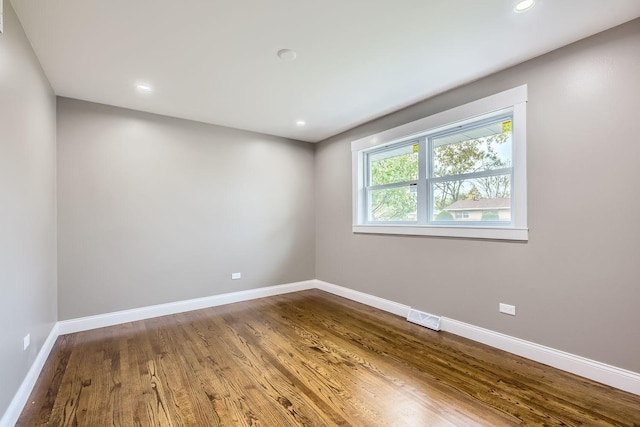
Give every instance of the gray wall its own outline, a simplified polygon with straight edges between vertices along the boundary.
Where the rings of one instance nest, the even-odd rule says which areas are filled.
[[[56,320],[56,299],[55,140],[55,97],[44,75],[9,1],[4,1],[4,34],[0,35],[0,333],[0,417],[4,413]],[[23,336],[31,333],[31,347],[23,352]]]
[[[58,206],[59,316],[61,320],[266,286],[313,279],[315,274],[314,152],[312,144],[63,98],[58,98]],[[232,272],[242,272],[242,280],[231,280]]]
[[[634,130],[640,108],[640,19],[419,104],[318,144],[315,150],[310,144],[67,99],[58,99],[58,248],[59,290],[56,284],[56,100],[9,2],[5,2],[5,33],[0,38],[0,412],[4,413],[56,320],[60,320],[270,285],[317,278],[410,305],[414,307],[640,372],[640,340],[638,336],[640,289],[640,199],[637,195],[640,144]],[[530,242],[526,243],[352,234],[351,229],[351,184],[350,141],[525,83],[529,84],[528,141]],[[517,317],[497,313],[498,301],[517,305]],[[22,337],[31,333],[31,348],[22,352]],[[243,280],[230,281],[231,272],[242,271]]]
[[[636,130],[640,113],[640,19],[439,96],[320,143],[316,153],[317,278],[409,305],[424,310],[621,367],[640,372],[640,308],[640,141]],[[529,86],[528,119],[528,207],[530,238],[528,243],[352,234],[351,229],[351,141],[525,83]],[[517,317],[498,314],[498,302],[517,305]]]

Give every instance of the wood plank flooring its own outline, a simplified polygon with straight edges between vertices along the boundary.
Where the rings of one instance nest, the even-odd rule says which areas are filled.
[[[443,332],[438,333],[407,322],[398,317],[318,290],[312,290],[228,305],[62,336],[58,340],[17,426],[366,426],[500,426],[505,425],[640,426],[640,396],[633,395]]]

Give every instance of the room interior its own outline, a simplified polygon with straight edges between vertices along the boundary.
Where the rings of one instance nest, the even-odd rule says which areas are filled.
[[[514,1],[470,2],[446,6],[405,1],[392,7],[361,2],[335,6],[340,13],[284,1],[268,5],[195,4],[150,3],[101,5],[69,0],[44,4],[35,0],[4,0],[0,41],[0,324],[0,427],[15,425],[58,337],[118,325],[211,307],[227,311],[230,303],[270,305],[259,298],[294,301],[297,292],[344,297],[347,309],[365,311],[355,301],[405,319],[410,308],[442,316],[442,333],[464,337],[640,397],[639,281],[640,226],[632,220],[640,213],[640,200],[634,197],[640,146],[630,134],[640,109],[640,4],[632,0],[615,3],[537,0],[529,12],[513,13]],[[527,241],[354,233],[352,142],[522,85],[527,85]],[[499,313],[499,302],[518,307],[515,317]],[[354,36],[337,45],[330,34]],[[478,27],[466,26],[476,18],[487,19]],[[408,24],[422,20],[428,24],[424,30]]]

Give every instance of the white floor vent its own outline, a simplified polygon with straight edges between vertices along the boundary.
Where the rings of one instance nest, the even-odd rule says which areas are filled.
[[[434,330],[439,332],[441,321],[441,317],[430,314],[413,309],[410,309],[407,319],[410,322],[418,324]]]

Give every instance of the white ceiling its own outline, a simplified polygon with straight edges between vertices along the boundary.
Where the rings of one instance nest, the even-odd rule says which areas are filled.
[[[13,6],[57,95],[315,142],[434,95],[638,17],[640,13],[640,0],[537,0],[536,7],[525,13],[513,13],[514,0],[179,0],[12,0]],[[299,57],[293,62],[282,62],[275,53],[282,48],[294,49]],[[154,92],[144,95],[135,91],[136,82],[147,82]],[[308,124],[302,128],[294,123],[302,118]]]

